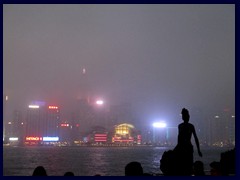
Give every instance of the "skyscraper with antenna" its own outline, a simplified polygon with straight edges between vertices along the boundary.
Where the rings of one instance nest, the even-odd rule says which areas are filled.
[[[81,73],[79,78],[78,85],[76,101],[76,111],[72,114],[71,118],[73,134],[73,139],[79,139],[81,134],[88,130],[91,126],[92,122],[92,108],[90,104],[91,99],[90,92],[90,88],[88,80],[88,74],[86,67],[82,67],[81,69]]]

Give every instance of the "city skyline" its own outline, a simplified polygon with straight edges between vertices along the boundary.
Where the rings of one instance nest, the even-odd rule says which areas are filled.
[[[178,131],[177,124],[172,123],[166,119],[156,119],[143,124],[132,114],[130,106],[123,105],[113,106],[108,110],[104,109],[102,100],[97,100],[94,104],[84,100],[79,102],[79,107],[68,120],[61,117],[62,108],[46,102],[34,102],[33,104],[29,105],[27,111],[23,112],[19,111],[13,111],[14,117],[12,120],[5,122],[4,129],[4,141],[12,141],[16,144],[16,138],[18,143],[25,139],[27,144],[32,140],[35,142],[47,137],[64,144],[74,142],[87,141],[83,144],[89,143],[89,135],[94,134],[98,135],[99,130],[108,134],[110,139],[107,142],[111,144],[110,140],[111,133],[116,126],[120,126],[122,124],[129,124],[129,126],[138,130],[142,140],[139,144],[149,144],[174,145],[177,140],[177,133]],[[214,112],[207,114],[196,109],[190,116],[194,118],[191,121],[195,126],[201,145],[216,146],[224,146],[235,145],[235,116],[228,108],[222,111]]]

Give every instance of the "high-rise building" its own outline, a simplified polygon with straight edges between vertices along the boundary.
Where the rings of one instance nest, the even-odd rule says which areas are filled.
[[[207,144],[208,136],[207,121],[208,123],[206,116],[204,112],[201,108],[193,108],[190,112],[190,123],[192,123],[194,125],[196,133],[197,133],[198,138],[201,145],[203,144]]]
[[[34,137],[42,135],[41,131],[41,127],[40,123],[43,119],[41,118],[43,113],[42,110],[39,105],[29,105],[27,112],[26,127],[26,136],[29,137]]]
[[[59,135],[59,131],[60,117],[60,111],[58,106],[48,106],[47,115],[46,121],[47,119],[46,126],[46,130],[44,134],[44,136],[50,136],[55,137]]]
[[[38,143],[41,143],[41,141],[45,142],[46,141],[52,141],[51,137],[55,140],[58,139],[59,133],[60,115],[60,111],[58,106],[52,106],[54,105],[49,106],[41,105],[29,105],[27,112],[26,124],[26,128],[25,139],[27,141],[32,141],[30,140],[38,141]]]
[[[72,129],[70,123],[67,121],[62,121],[59,126],[59,139],[61,142],[66,144],[67,145],[71,143],[72,142],[71,131]]]
[[[235,143],[235,115],[234,115],[229,111],[224,110],[224,111],[219,112],[217,115],[213,116],[212,117],[210,120],[210,127],[211,131],[210,138],[211,136],[210,142],[211,140],[211,145],[221,146],[230,145],[234,145]]]
[[[71,136],[73,140],[77,140],[80,138],[80,134],[81,134],[91,127],[92,120],[91,115],[92,111],[90,105],[90,90],[88,81],[87,76],[87,71],[85,67],[84,67],[81,69],[81,73],[79,77],[79,81],[78,85],[79,87],[76,98],[75,109],[72,113],[70,121],[71,121],[72,131]]]

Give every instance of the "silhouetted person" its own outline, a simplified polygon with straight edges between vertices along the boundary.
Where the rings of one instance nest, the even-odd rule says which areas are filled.
[[[137,162],[132,162],[128,163],[125,167],[125,176],[143,176],[143,169],[141,165],[141,163]]]
[[[204,176],[205,174],[204,169],[204,165],[202,161],[195,161],[193,165],[193,175],[196,176]]]
[[[74,176],[74,173],[72,172],[67,172],[63,175],[66,176]]]
[[[177,168],[175,152],[173,150],[169,150],[164,152],[160,161],[160,169],[164,175],[164,176],[168,176],[177,175],[177,170],[178,170]]]
[[[33,172],[32,176],[47,176],[47,174],[45,168],[43,166],[39,166],[35,168]]]
[[[221,163],[219,162],[214,161],[210,163],[211,170],[210,171],[211,176],[222,176],[221,165]]]
[[[220,161],[222,174],[225,176],[232,175],[230,174],[234,175],[235,173],[235,163],[236,159],[235,152],[235,147],[234,149],[221,153]]]
[[[190,175],[192,174],[193,160],[193,146],[191,142],[191,138],[193,134],[197,148],[199,156],[202,157],[202,152],[201,154],[198,138],[195,129],[194,125],[193,125],[190,123],[189,122],[190,117],[189,113],[187,109],[183,108],[181,113],[182,115],[182,119],[184,122],[178,125],[178,143],[176,147],[175,146],[174,151],[176,154],[178,166],[178,170],[179,170],[178,174],[181,175]]]

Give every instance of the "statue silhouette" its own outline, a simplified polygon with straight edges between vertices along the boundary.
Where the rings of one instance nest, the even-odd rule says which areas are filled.
[[[202,152],[201,154],[198,138],[195,129],[194,125],[193,125],[190,123],[189,122],[190,117],[189,113],[187,109],[183,108],[181,113],[182,115],[182,119],[184,122],[178,125],[178,143],[176,147],[174,149],[175,155],[177,159],[178,173],[180,175],[190,175],[192,174],[193,162],[193,146],[191,142],[191,138],[193,134],[197,148],[198,153],[201,158],[202,156]]]
[[[181,114],[182,114],[182,118],[184,122],[178,125],[178,141],[177,145],[173,150],[169,150],[164,152],[160,161],[160,169],[163,173],[165,175],[192,175],[193,173],[193,146],[191,143],[191,138],[193,134],[197,148],[199,156],[202,157],[202,152],[201,154],[198,138],[195,129],[194,125],[192,125],[189,121],[190,117],[189,113],[187,109],[183,108]]]

